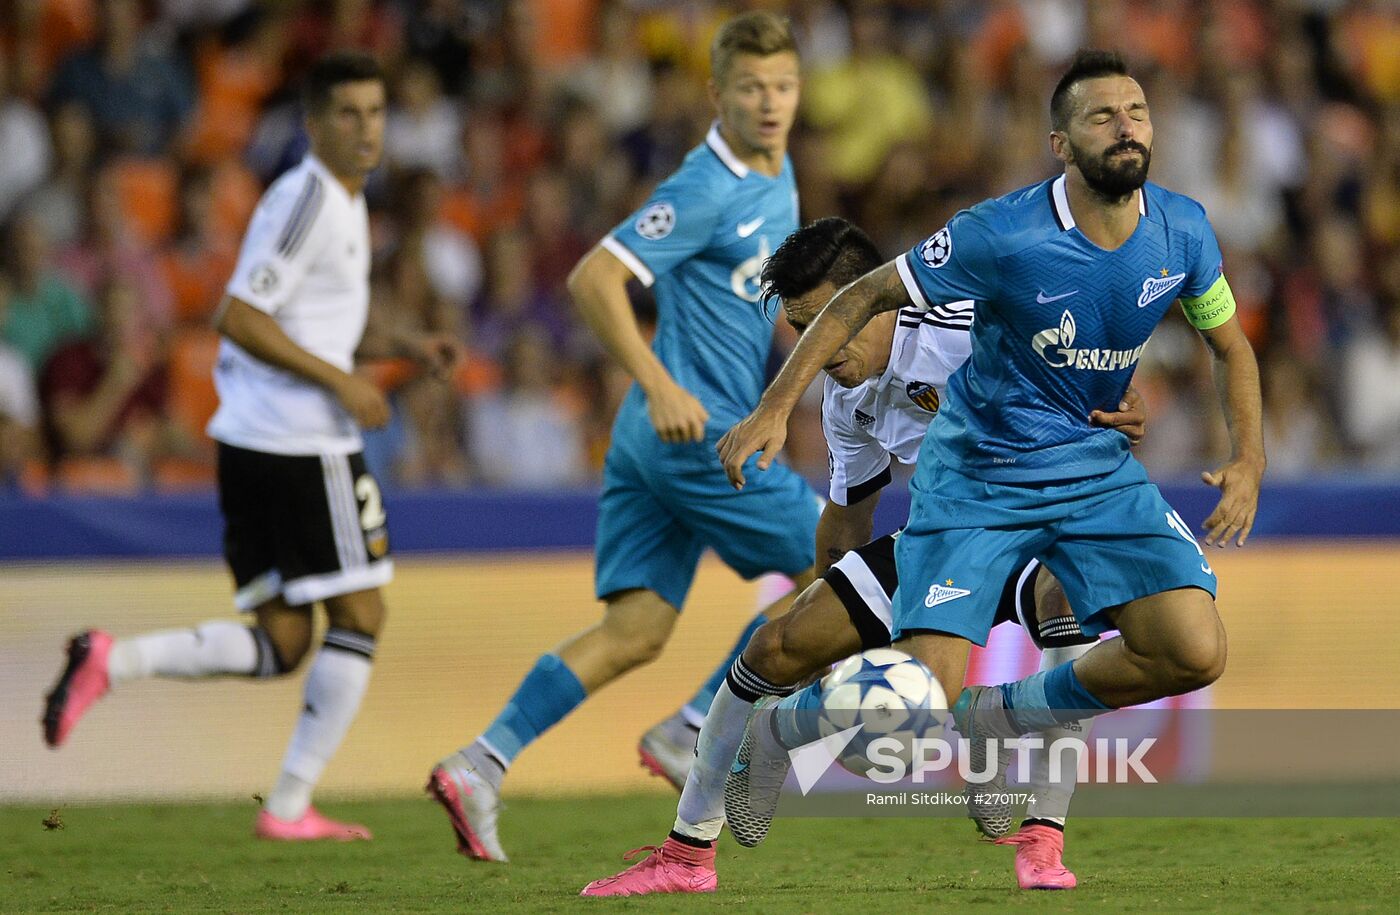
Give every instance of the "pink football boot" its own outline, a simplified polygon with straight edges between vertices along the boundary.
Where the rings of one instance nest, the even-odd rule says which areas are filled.
[[[109,634],[99,630],[88,630],[71,639],[68,648],[68,663],[51,692],[47,695],[45,711],[42,721],[45,741],[50,746],[56,748],[62,745],[86,710],[109,690],[108,657],[114,641]]]
[[[643,852],[648,852],[647,857],[616,875],[599,879],[587,885],[579,895],[589,897],[646,895],[657,893],[707,893],[716,891],[715,849],[694,847],[668,837],[661,847],[647,846],[633,850],[624,855],[624,860],[632,860]]]
[[[1020,888],[1047,890],[1072,889],[1078,884],[1074,874],[1065,867],[1062,861],[1064,842],[1063,832],[1050,826],[1040,825],[1024,826],[1015,834],[997,839],[995,844],[1016,846],[1015,871]]]
[[[342,823],[329,819],[313,808],[308,808],[301,818],[290,822],[278,819],[265,809],[259,811],[255,825],[254,833],[259,839],[282,841],[303,841],[326,840],[343,841],[370,840],[373,836],[368,828],[358,824]]]

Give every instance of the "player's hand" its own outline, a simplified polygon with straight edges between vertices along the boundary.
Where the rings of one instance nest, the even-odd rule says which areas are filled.
[[[1135,388],[1130,387],[1119,404],[1117,413],[1098,410],[1092,411],[1088,419],[1092,425],[1117,429],[1126,436],[1132,446],[1138,445],[1144,437],[1147,420],[1146,402]]]
[[[779,416],[760,405],[755,411],[728,431],[720,440],[716,447],[728,478],[735,489],[742,490],[746,482],[742,467],[751,455],[762,452],[757,464],[758,469],[767,470],[783,447],[787,432],[786,417]]]
[[[667,443],[677,443],[694,442],[703,440],[709,413],[697,398],[668,377],[646,390],[650,420],[660,439]]]
[[[374,429],[382,427],[388,423],[390,416],[390,407],[386,397],[373,382],[352,373],[346,373],[340,381],[334,391],[337,398],[361,428]]]
[[[1221,498],[1215,509],[1202,525],[1206,532],[1205,545],[1223,547],[1232,537],[1236,537],[1236,546],[1244,546],[1255,520],[1264,465],[1261,461],[1237,460],[1226,464],[1214,472],[1206,471],[1201,475],[1204,482],[1221,490]]]
[[[459,340],[452,334],[434,333],[423,335],[414,339],[408,346],[410,357],[425,367],[430,374],[439,380],[449,379],[452,369],[465,357],[465,348]]]

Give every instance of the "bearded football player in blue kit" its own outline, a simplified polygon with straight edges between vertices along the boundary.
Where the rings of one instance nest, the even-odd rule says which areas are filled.
[[[1176,301],[1209,345],[1233,446],[1229,461],[1202,479],[1222,492],[1205,524],[1207,545],[1244,544],[1253,524],[1265,462],[1257,362],[1238,322],[1218,243],[1200,204],[1146,181],[1154,137],[1144,92],[1115,53],[1088,51],[1079,54],[1052,94],[1050,144],[1065,174],[960,212],[942,231],[840,292],[813,322],[754,412],[725,436],[718,448],[731,479],[740,490],[757,478],[747,461],[761,450],[760,469],[768,466],[784,443],[786,419],[803,390],[846,341],[877,313],[913,306],[931,310],[955,301],[973,300],[972,357],[950,379],[942,407],[928,429],[911,485],[911,514],[896,551],[899,586],[892,611],[894,641],[930,666],[951,696],[961,690],[969,641],[984,645],[1008,572],[1035,557],[1053,571],[1086,634],[1120,631],[1075,660],[1010,684],[964,690],[953,710],[958,731],[972,743],[974,771],[985,738],[1008,737],[1202,688],[1219,677],[1225,665],[1225,634],[1215,606],[1216,577],[1200,546],[1130,453],[1125,435],[1090,424],[1090,413],[1120,402],[1149,335]],[[756,733],[751,768],[783,753],[793,737]],[[770,809],[771,798],[755,798],[755,805]],[[798,692],[792,706],[808,707]]]

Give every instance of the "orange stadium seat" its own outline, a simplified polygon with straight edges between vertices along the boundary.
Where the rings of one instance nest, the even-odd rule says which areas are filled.
[[[262,193],[263,189],[255,175],[239,161],[230,158],[220,162],[213,168],[213,219],[216,226],[222,231],[235,238],[241,237]]]
[[[161,255],[159,263],[165,281],[172,294],[176,317],[179,321],[191,323],[205,323],[214,312],[222,296],[224,288],[236,263],[237,251],[230,244],[212,244],[192,251],[187,248],[170,248]]]
[[[533,49],[543,63],[551,69],[563,69],[586,55],[594,38],[599,5],[597,0],[532,0],[531,6],[531,20],[534,24],[535,41]]]
[[[74,493],[133,495],[140,490],[141,482],[136,472],[119,459],[103,457],[70,457],[60,461],[54,472],[54,478],[60,489]]]
[[[199,102],[186,133],[187,152],[192,161],[210,163],[238,154],[245,148],[256,125],[262,103],[275,90],[282,75],[278,67],[271,66],[256,47],[221,48],[215,41],[207,41],[195,52],[195,66],[198,74]]]
[[[20,492],[30,498],[43,498],[51,492],[51,476],[49,468],[46,462],[39,460],[31,459],[24,462],[18,474],[17,482]]]
[[[125,159],[112,166],[122,206],[133,230],[148,244],[157,244],[168,238],[174,229],[177,213],[178,179],[175,169],[169,161],[157,159]]]
[[[364,374],[382,391],[390,393],[414,378],[419,374],[419,367],[411,360],[403,358],[369,360],[360,364],[360,371]]]
[[[214,468],[210,462],[180,457],[167,457],[157,461],[152,469],[152,480],[156,490],[164,492],[184,492],[210,489],[215,484],[216,476]]]
[[[183,328],[175,331],[172,341],[170,355],[170,394],[169,409],[170,417],[197,440],[204,440],[204,428],[216,409],[218,403],[212,375],[217,358],[219,335],[209,328]]]
[[[499,389],[502,378],[502,372],[498,362],[481,353],[470,350],[454,369],[451,379],[454,388],[463,395],[472,395]],[[384,392],[391,393],[418,376],[421,371],[420,367],[408,358],[370,360],[362,363],[358,368]]]
[[[494,391],[500,388],[503,380],[503,373],[500,365],[497,361],[483,353],[474,350],[468,352],[456,368],[453,375],[453,384],[459,393],[469,396]]]

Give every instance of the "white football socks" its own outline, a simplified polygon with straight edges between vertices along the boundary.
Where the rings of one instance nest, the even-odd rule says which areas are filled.
[[[1028,787],[1033,799],[1027,802],[1025,818],[1053,822],[1063,827],[1077,782],[1077,756],[1070,749],[1059,752],[1058,778],[1052,782],[1050,775],[1050,749],[1056,740],[1063,738],[1074,738],[1087,742],[1095,719],[1087,718],[1043,730],[1037,734],[1043,741],[1043,748],[1031,751]],[[1074,660],[1088,652],[1095,643],[1046,649],[1042,652],[1040,670],[1045,671]]]
[[[736,696],[726,681],[717,691],[699,735],[696,760],[692,767],[681,795],[674,831],[690,838],[711,841],[717,840],[724,823],[724,787],[726,778],[744,736],[747,718],[753,704]]]
[[[369,682],[376,640],[371,636],[345,629],[333,627],[327,631],[324,644],[311,665],[304,687],[305,703],[282,763],[282,774],[266,802],[266,808],[273,816],[285,821],[297,821],[309,807],[312,789],[341,743],[357,713]]]
[[[259,648],[252,632],[246,625],[232,621],[218,620],[204,623],[193,629],[164,630],[114,642],[108,660],[108,675],[113,686],[150,676],[192,678],[224,675],[252,675],[258,666]]]

